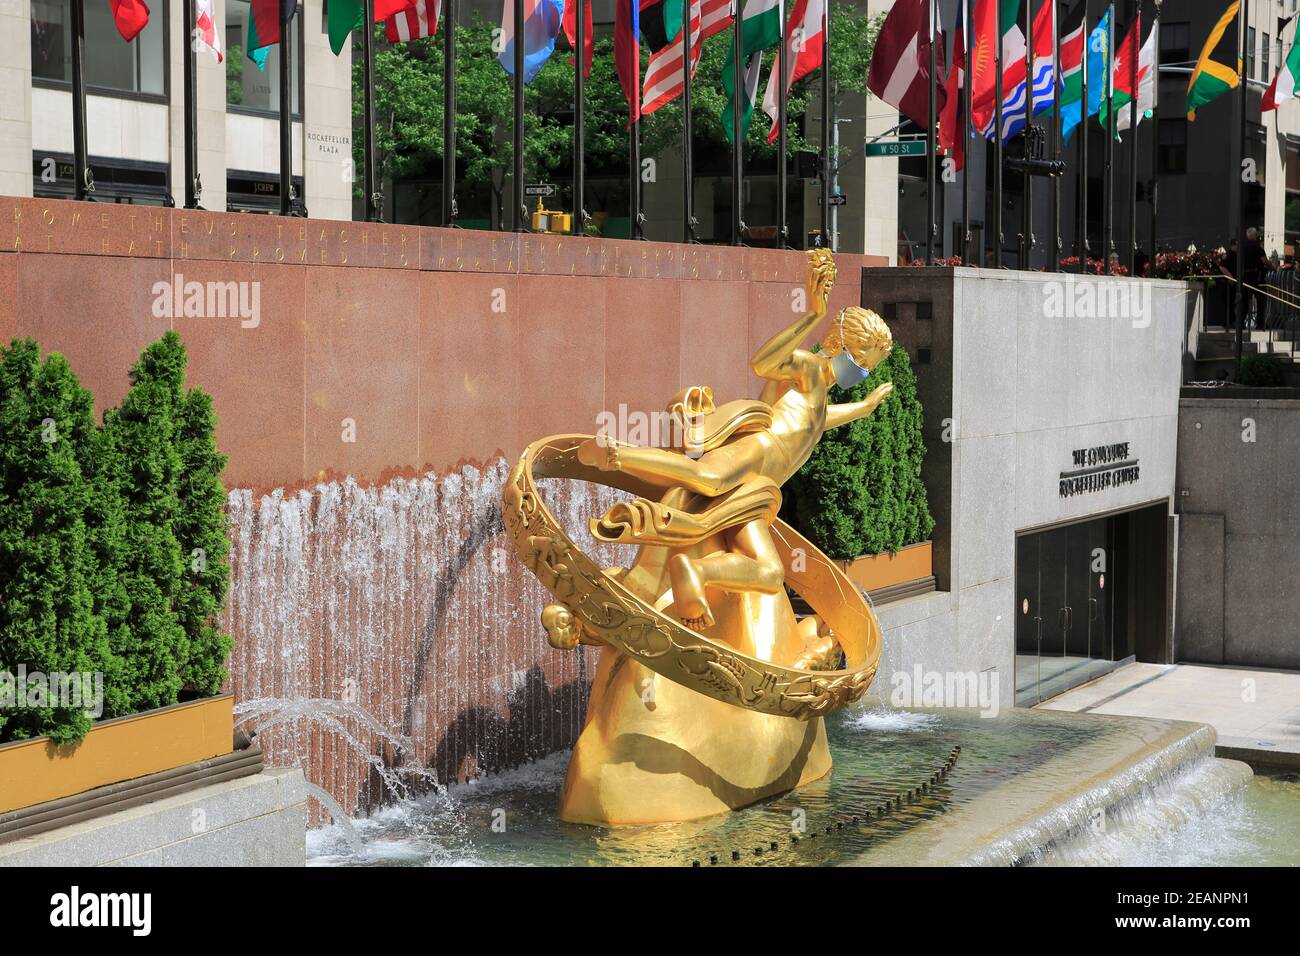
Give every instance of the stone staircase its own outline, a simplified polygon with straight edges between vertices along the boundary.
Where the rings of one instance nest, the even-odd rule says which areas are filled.
[[[1221,326],[1207,326],[1199,333],[1192,381],[1231,381],[1235,374],[1236,332]],[[1243,339],[1243,356],[1254,353],[1271,354],[1282,365],[1284,383],[1289,386],[1300,386],[1300,340],[1300,330],[1275,329],[1271,330],[1248,330]]]

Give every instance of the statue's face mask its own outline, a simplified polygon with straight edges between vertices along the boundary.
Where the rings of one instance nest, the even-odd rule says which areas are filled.
[[[843,389],[850,389],[865,380],[870,375],[870,370],[859,365],[849,352],[843,333],[844,311],[840,312],[839,319],[839,336],[841,351],[831,358],[831,364],[836,384]]]
[[[846,349],[832,357],[831,364],[836,384],[843,389],[850,389],[865,380],[869,374],[869,370],[859,366]]]

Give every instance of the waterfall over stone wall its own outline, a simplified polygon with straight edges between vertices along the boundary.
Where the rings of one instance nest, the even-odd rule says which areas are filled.
[[[229,493],[232,582],[225,625],[236,638],[230,668],[240,726],[256,728],[271,765],[302,765],[320,803],[350,814],[370,810],[386,799],[508,766],[571,745],[581,728],[595,656],[590,647],[563,654],[548,647],[538,618],[547,593],[521,565],[502,529],[499,502],[509,465],[499,458],[481,470],[467,465],[456,472],[363,487],[351,479],[257,497],[246,489]],[[553,514],[582,543],[586,519],[604,509],[608,495],[582,483],[552,481],[543,490]],[[602,560],[620,560],[611,551]]]

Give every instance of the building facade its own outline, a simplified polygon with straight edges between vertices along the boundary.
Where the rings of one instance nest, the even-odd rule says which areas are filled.
[[[184,202],[183,3],[177,0],[154,4],[148,25],[130,44],[115,29],[108,2],[86,2],[85,46],[87,147],[95,184],[94,200],[159,205]],[[195,58],[197,152],[203,207],[216,210],[265,211],[279,208],[279,46],[271,46],[260,68],[244,51],[248,0],[215,0],[213,7],[225,54],[223,63],[202,48]],[[72,194],[71,8],[69,0],[13,0],[0,11],[0,77],[5,93],[0,99],[0,193],[69,198]],[[352,198],[350,50],[335,58],[328,46],[322,0],[306,0],[292,30],[293,172],[296,195],[313,217],[351,219]]]

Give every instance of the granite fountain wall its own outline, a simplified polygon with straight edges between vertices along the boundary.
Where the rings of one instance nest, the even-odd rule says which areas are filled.
[[[544,592],[518,565],[500,527],[499,487],[517,454],[533,438],[566,431],[592,432],[601,411],[655,411],[684,384],[710,384],[720,401],[758,394],[746,361],[757,345],[796,316],[805,258],[796,252],[490,233],[0,197],[0,341],[27,335],[67,357],[101,410],[117,404],[128,386],[127,371],[144,346],[172,327],[190,351],[189,381],[214,395],[227,487],[233,581],[225,623],[237,640],[229,669],[239,717],[260,730],[269,764],[303,766],[317,806],[352,813],[371,808],[390,794],[487,772],[569,745],[580,729],[594,655],[551,651],[537,620]],[[552,505],[570,528],[602,506],[596,491],[579,486],[553,488]],[[833,307],[857,302],[864,257],[843,255]]]

